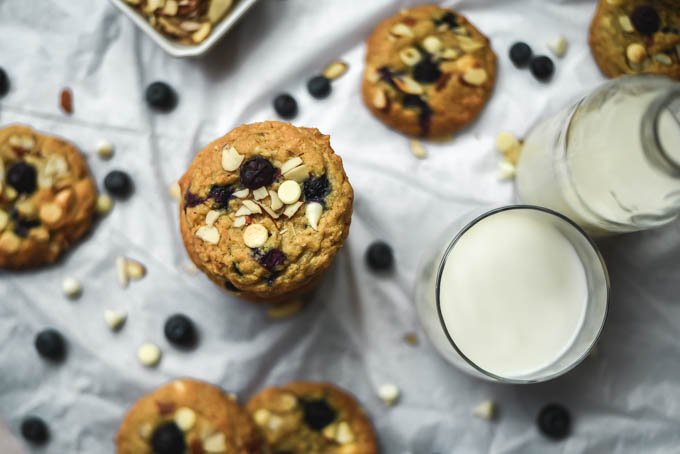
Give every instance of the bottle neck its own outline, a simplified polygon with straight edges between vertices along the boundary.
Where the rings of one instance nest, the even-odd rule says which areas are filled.
[[[659,95],[649,106],[643,118],[641,129],[642,142],[645,153],[652,164],[671,177],[680,179],[680,84],[677,88]]]

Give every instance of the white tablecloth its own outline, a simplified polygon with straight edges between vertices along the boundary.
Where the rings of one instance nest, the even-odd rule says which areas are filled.
[[[217,383],[245,398],[264,386],[299,379],[333,381],[355,393],[373,419],[383,453],[680,452],[680,223],[661,230],[607,240],[602,244],[614,284],[610,314],[597,355],[561,379],[534,386],[503,386],[472,379],[452,367],[435,353],[419,329],[412,298],[417,261],[430,238],[464,210],[483,202],[503,204],[513,200],[512,183],[497,181],[494,137],[501,129],[523,134],[532,123],[603,81],[587,49],[586,35],[594,1],[520,0],[467,0],[443,2],[460,9],[491,38],[500,64],[496,92],[478,121],[448,144],[428,144],[429,157],[419,162],[409,152],[408,140],[382,126],[361,104],[359,88],[365,38],[377,21],[416,1],[372,0],[262,0],[213,51],[200,60],[172,60],[105,0],[0,0],[0,64],[12,78],[12,92],[0,102],[0,125],[21,121],[72,140],[85,151],[98,182],[113,168],[125,169],[135,178],[136,194],[97,225],[92,234],[57,266],[25,273],[2,273],[0,280],[0,415],[15,435],[23,415],[38,414],[50,424],[53,441],[39,453],[113,453],[112,439],[123,414],[134,399],[170,378],[189,375]],[[201,275],[191,276],[183,269],[188,260],[178,234],[176,205],[166,192],[202,145],[241,123],[275,118],[270,101],[280,91],[290,91],[301,104],[295,124],[316,127],[332,136],[332,145],[343,158],[357,196],[349,241],[309,307],[295,318],[270,321],[261,308],[227,296]],[[540,54],[559,33],[571,44],[551,83],[541,84],[509,63],[506,49],[518,38],[527,41]],[[559,444],[539,436],[534,423],[539,408],[551,401],[564,403],[574,414],[573,436]],[[201,345],[191,353],[173,349],[161,334],[165,318],[176,311],[190,315],[201,329]],[[59,366],[40,361],[32,346],[35,333],[48,325],[60,329],[69,341],[68,359]],[[349,73],[334,83],[331,97],[322,101],[312,99],[305,90],[305,81],[337,57],[350,63]],[[180,92],[179,108],[168,114],[151,114],[142,101],[146,84],[164,79]],[[390,242],[396,251],[396,271],[389,276],[375,276],[363,263],[364,248],[376,238]],[[113,257],[123,254],[141,260],[149,269],[148,277],[124,290],[116,284]],[[157,369],[144,369],[135,358],[136,349],[146,339],[160,344],[165,354]],[[101,317],[105,307],[129,310],[128,322],[119,334],[110,333]],[[404,394],[396,408],[386,408],[374,391],[386,381],[397,384]],[[485,399],[495,399],[501,410],[496,423],[473,418],[470,409]],[[72,303],[59,292],[64,276],[77,276],[84,284],[84,295]],[[99,160],[92,150],[100,137],[116,143],[116,155],[110,163]],[[64,85],[73,89],[75,113],[69,118],[58,109],[58,93]],[[409,331],[419,333],[419,346],[409,346],[401,338]]]

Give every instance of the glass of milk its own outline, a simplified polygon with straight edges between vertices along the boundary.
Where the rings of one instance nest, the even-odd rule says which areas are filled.
[[[593,234],[601,235],[634,231],[660,226],[676,219],[680,213],[680,83],[664,77],[651,75],[621,77],[605,84],[573,106],[537,124],[527,135],[518,164],[516,180],[519,198],[522,202],[551,208],[565,214]]]
[[[478,209],[455,222],[422,261],[417,278],[416,303],[419,316],[424,329],[436,349],[450,362],[474,376],[505,383],[532,383],[552,379],[573,368],[586,357],[598,338],[606,317],[609,292],[609,281],[605,265],[596,246],[584,231],[569,219],[551,210],[535,206],[518,205],[492,209]]]

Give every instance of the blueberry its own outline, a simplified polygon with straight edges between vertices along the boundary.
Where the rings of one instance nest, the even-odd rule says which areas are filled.
[[[257,260],[259,264],[270,272],[274,272],[278,268],[285,263],[286,257],[285,253],[278,249],[271,249],[266,253],[262,255],[257,256]]]
[[[0,97],[1,97],[5,96],[8,92],[10,87],[10,82],[8,77],[4,69],[0,67]]]
[[[53,329],[45,329],[36,336],[34,344],[40,356],[46,359],[57,361],[63,359],[65,352],[65,342],[62,335],[57,331]]]
[[[331,189],[329,180],[325,174],[319,177],[311,177],[304,181],[303,186],[303,193],[306,202],[317,202],[323,204],[325,203],[325,197],[329,194]]]
[[[133,189],[133,184],[131,178],[126,172],[118,170],[113,170],[107,174],[104,180],[104,187],[113,196],[123,199],[129,197]]]
[[[660,18],[657,12],[653,7],[645,5],[640,5],[634,9],[630,16],[631,21],[636,30],[643,35],[652,35],[660,29]]]
[[[458,26],[457,17],[451,12],[446,12],[441,18],[437,19],[435,19],[435,24],[438,25],[446,24],[447,25],[451,28],[455,28]]]
[[[192,193],[187,189],[187,190],[184,197],[184,205],[185,209],[187,208],[191,208],[199,205],[205,202],[205,198],[204,198]]]
[[[441,72],[437,63],[433,61],[429,58],[424,58],[419,62],[418,62],[414,68],[413,72],[413,76],[415,80],[421,83],[433,83],[437,81],[441,76]]]
[[[216,185],[212,186],[208,194],[208,198],[212,198],[215,202],[215,209],[227,209],[231,198],[233,194],[233,187],[229,185]]]
[[[154,454],[184,454],[186,451],[186,441],[183,433],[174,422],[168,422],[157,427],[153,433],[151,440],[151,446]]]
[[[35,167],[25,162],[17,162],[8,168],[6,177],[7,179],[7,183],[11,186],[20,194],[32,194],[37,189],[37,172]]]
[[[379,271],[383,271],[392,268],[394,259],[393,258],[393,253],[391,248],[387,243],[380,241],[376,241],[369,246],[366,252],[366,256],[365,256],[367,264],[374,270]]]
[[[35,444],[43,444],[47,442],[49,438],[49,431],[45,422],[41,419],[37,417],[29,416],[22,421],[20,430],[23,437],[28,441]]]
[[[150,84],[146,89],[145,98],[150,107],[162,111],[170,111],[177,105],[177,95],[173,88],[163,82],[157,81]]]
[[[268,186],[274,181],[276,172],[274,166],[266,159],[260,156],[256,156],[251,158],[241,165],[240,170],[240,181],[243,186],[250,189],[256,189],[263,186]]]
[[[403,104],[405,108],[415,108],[422,109],[423,107],[427,107],[427,103],[419,96],[409,94],[404,96],[403,100]]]
[[[533,76],[537,79],[541,81],[545,81],[549,80],[552,76],[554,72],[554,63],[549,57],[545,56],[537,56],[531,60],[530,65],[530,69]]]
[[[531,59],[532,55],[532,51],[529,45],[523,42],[515,42],[511,47],[509,52],[509,56],[511,60],[516,67],[526,67],[529,63]]]
[[[27,237],[30,229],[38,227],[42,224],[38,219],[28,219],[24,218],[19,215],[18,211],[14,210],[11,213],[11,217],[14,221],[14,233],[20,237],[24,238]]]
[[[164,333],[169,342],[176,345],[184,347],[192,346],[196,340],[196,331],[193,322],[186,316],[182,314],[175,314],[168,318],[164,327]]]
[[[278,115],[285,119],[289,119],[295,117],[298,111],[298,106],[296,101],[291,95],[283,93],[277,96],[274,100],[274,108]]]
[[[307,84],[307,88],[309,92],[314,98],[321,99],[326,98],[330,94],[331,90],[331,85],[329,79],[321,75],[313,77],[309,80]]]
[[[571,418],[570,414],[566,408],[559,404],[549,404],[540,410],[537,420],[537,424],[541,432],[546,436],[555,440],[560,440],[568,436],[571,428]]]
[[[334,421],[337,417],[337,413],[324,399],[312,400],[304,400],[300,399],[300,403],[302,408],[304,421],[307,426],[313,430],[320,431]]]

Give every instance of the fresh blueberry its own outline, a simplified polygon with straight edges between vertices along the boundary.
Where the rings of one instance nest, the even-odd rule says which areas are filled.
[[[7,171],[7,183],[15,189],[20,194],[32,194],[37,189],[37,172],[35,167],[25,162],[17,162],[9,167]]]
[[[652,35],[660,29],[660,18],[657,12],[653,7],[646,5],[640,5],[634,9],[630,16],[631,21],[636,30],[643,35]]]
[[[303,186],[303,193],[306,202],[317,202],[323,204],[325,203],[325,197],[329,194],[331,189],[329,180],[325,174],[319,177],[311,177],[304,181]]]
[[[104,188],[112,195],[119,198],[128,198],[133,189],[133,184],[129,175],[125,172],[118,170],[113,170],[107,174],[104,180]]]
[[[559,440],[563,439],[569,435],[571,427],[571,418],[570,414],[566,408],[559,404],[549,404],[540,410],[537,420],[537,424],[541,432],[546,436],[555,440]]]
[[[20,237],[24,238],[28,236],[29,231],[34,228],[38,227],[42,224],[39,220],[35,219],[27,219],[19,215],[18,211],[14,210],[11,213],[11,217],[14,222],[14,233]]]
[[[291,95],[283,93],[277,96],[274,100],[274,108],[278,115],[285,119],[289,119],[295,117],[298,111],[298,106],[296,101]]]
[[[22,421],[20,430],[23,437],[28,441],[35,444],[43,444],[47,442],[49,438],[49,430],[45,422],[41,419],[37,417],[29,416]]]
[[[442,73],[437,63],[433,61],[429,58],[424,58],[419,62],[418,62],[414,68],[413,72],[413,76],[415,80],[421,83],[433,83],[440,79]]]
[[[243,186],[250,189],[255,189],[269,185],[275,180],[276,170],[270,161],[260,156],[256,156],[251,158],[241,165],[240,170],[240,181]]]
[[[394,262],[392,248],[386,243],[382,241],[376,241],[369,246],[366,252],[366,262],[373,270],[382,271],[392,268]]]
[[[435,19],[435,24],[438,25],[446,24],[447,25],[451,28],[456,28],[458,25],[457,19],[456,15],[451,12],[446,12],[441,18],[437,19]]]
[[[8,92],[10,87],[10,82],[8,77],[7,74],[3,68],[0,68],[0,97],[4,97]]]
[[[151,446],[154,454],[185,454],[186,450],[186,441],[183,433],[174,422],[168,422],[157,427],[153,433],[151,440]]]
[[[267,253],[257,256],[257,260],[260,265],[269,271],[274,272],[278,268],[285,263],[286,259],[286,255],[281,250],[277,249],[270,249]]]
[[[304,400],[300,399],[300,403],[302,407],[304,421],[307,426],[313,430],[320,431],[334,421],[337,417],[337,413],[324,399],[312,400]]]
[[[314,98],[321,99],[326,98],[330,94],[331,90],[331,85],[329,79],[321,75],[312,78],[308,81],[307,86],[309,92]]]
[[[170,111],[177,105],[177,95],[173,88],[166,83],[158,81],[152,83],[147,87],[145,95],[147,103],[153,108],[162,111]]]
[[[192,321],[186,316],[182,314],[175,314],[168,318],[164,327],[164,333],[169,342],[182,347],[190,347],[196,342],[196,330]]]
[[[545,56],[537,56],[531,60],[530,65],[530,69],[533,76],[537,79],[541,81],[548,81],[552,76],[554,72],[554,63],[549,57]]]
[[[212,198],[215,202],[215,209],[227,209],[231,198],[233,194],[233,187],[229,185],[216,185],[212,186],[208,194],[208,198]]]
[[[46,329],[37,334],[34,344],[40,356],[49,360],[58,361],[63,359],[66,350],[63,336],[57,331],[53,329]]]
[[[532,55],[532,51],[529,45],[523,42],[515,42],[511,47],[509,52],[509,56],[514,65],[518,67],[526,67],[529,63],[531,59]]]

